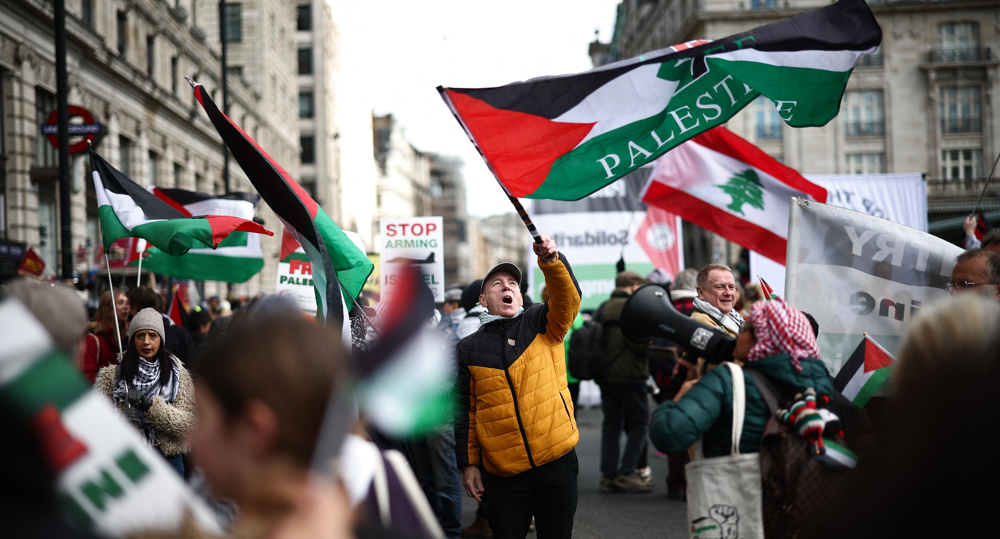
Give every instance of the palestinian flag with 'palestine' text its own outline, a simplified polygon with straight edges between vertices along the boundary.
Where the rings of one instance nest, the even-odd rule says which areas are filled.
[[[642,201],[676,214],[682,218],[781,264],[785,264],[789,215],[792,196],[825,203],[827,196],[826,189],[810,182],[793,169],[784,165],[749,142],[721,126],[699,135],[677,147],[659,159],[642,193]]]
[[[155,247],[147,250],[143,262],[143,268],[156,273],[180,279],[186,279],[243,283],[261,271],[264,265],[260,235],[235,232],[228,237],[215,249],[193,249],[181,256],[172,256]],[[187,216],[206,214],[233,216],[253,221],[255,207],[260,199],[259,195],[248,193],[232,193],[224,195],[213,195],[183,190],[156,187],[151,190],[155,196]]]
[[[841,393],[859,407],[864,407],[868,401],[888,379],[896,359],[886,351],[865,333],[862,341],[839,371],[834,382],[835,389]]]
[[[195,248],[215,248],[231,234],[237,231],[273,235],[260,225],[250,220],[226,215],[205,215],[197,217],[185,215],[134,182],[109,164],[94,151],[89,150],[105,252],[118,239],[129,237],[141,238],[168,254],[176,256],[182,255]]]
[[[374,266],[365,253],[357,247],[315,200],[269,155],[248,135],[216,106],[202,86],[189,80],[194,88],[195,97],[204,109],[226,145],[257,191],[306,252],[311,263],[313,283],[316,291],[318,308],[317,315],[327,320],[342,321],[355,298],[359,295]]]
[[[690,138],[723,123],[762,94],[774,104],[784,121],[793,127],[823,126],[838,114],[841,98],[854,64],[862,54],[874,52],[881,42],[882,31],[864,0],[839,0],[835,4],[716,41],[695,40],[573,75],[538,78],[494,88],[471,89],[438,87],[441,95],[506,191],[516,197],[576,200],[585,197],[656,158]]]

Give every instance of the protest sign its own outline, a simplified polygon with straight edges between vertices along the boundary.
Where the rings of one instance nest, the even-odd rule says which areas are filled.
[[[835,375],[866,333],[894,355],[906,324],[920,308],[946,296],[944,288],[950,277],[955,259],[963,250],[941,239],[911,228],[866,214],[793,197],[789,225],[786,290],[788,303],[815,316],[820,326],[819,344],[823,359]]]
[[[296,299],[305,314],[315,316],[317,312],[316,290],[314,286],[311,263],[303,248],[299,247],[285,258],[279,261],[277,275],[276,293]]]
[[[422,271],[424,283],[431,289],[436,303],[444,302],[445,289],[444,274],[443,223],[442,216],[432,217],[385,218],[380,219],[380,236],[382,241],[380,287],[383,295],[387,295],[399,277],[400,268],[406,265],[414,265]]]

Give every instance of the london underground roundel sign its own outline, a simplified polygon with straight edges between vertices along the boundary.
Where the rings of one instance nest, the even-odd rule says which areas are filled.
[[[101,124],[97,123],[91,112],[79,106],[69,105],[68,110],[69,118],[80,117],[84,123],[69,123],[68,128],[69,137],[80,136],[84,137],[77,142],[70,144],[68,151],[72,154],[83,152],[88,148],[88,142],[92,143],[96,141],[97,136],[102,130]],[[53,111],[45,124],[41,128],[41,134],[46,135],[53,146],[58,148],[58,111]]]

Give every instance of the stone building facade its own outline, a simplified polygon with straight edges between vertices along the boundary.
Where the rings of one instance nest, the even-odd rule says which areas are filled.
[[[66,0],[67,20],[69,104],[81,106],[93,113],[104,129],[94,149],[113,165],[140,184],[223,194],[223,157],[221,140],[183,78],[188,75],[202,84],[222,107],[218,4],[181,0],[169,4],[150,0]],[[0,107],[2,168],[0,237],[36,246],[53,269],[58,265],[58,171],[55,150],[40,133],[40,126],[55,108],[54,36],[51,3],[41,0],[11,0],[0,5]],[[295,83],[294,6],[280,0],[261,0],[227,4],[227,22],[230,32],[229,115],[294,175],[298,173],[298,128],[294,114],[298,90]],[[73,248],[100,246],[96,198],[84,154],[74,155],[71,171]],[[234,291],[241,295],[274,289],[281,226],[264,203],[257,211],[277,237],[263,239],[265,270]],[[253,191],[235,160],[230,165],[232,191]],[[225,292],[225,284],[207,283],[206,295]]]
[[[407,140],[402,125],[390,114],[382,116],[372,116],[374,154],[377,170],[376,228],[378,219],[385,217],[431,216],[431,169],[430,160],[426,154],[417,149]]]
[[[470,234],[470,219],[467,210],[465,182],[461,172],[463,164],[460,158],[431,154],[427,154],[430,160],[431,190],[431,214],[443,217],[444,257],[445,281],[448,288],[461,284],[463,286],[480,277],[475,273],[477,252],[473,249]]]
[[[861,58],[848,83],[839,116],[822,128],[793,129],[783,124],[772,103],[761,97],[730,121],[727,127],[803,174],[855,174],[924,172],[928,190],[929,219],[932,231],[957,241],[961,226],[935,230],[934,222],[968,213],[974,205],[1000,147],[997,137],[1000,108],[992,104],[993,91],[998,85],[1000,58],[1000,1],[937,1],[921,2],[880,0],[868,2],[885,35],[879,51]],[[614,61],[695,39],[719,39],[829,4],[818,0],[626,0],[619,6],[615,37],[610,44],[593,43],[590,52],[596,62]],[[984,210],[1000,210],[997,189],[989,189],[980,208]]]

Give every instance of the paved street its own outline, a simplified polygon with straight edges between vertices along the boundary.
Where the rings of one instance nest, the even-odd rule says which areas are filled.
[[[575,521],[574,537],[581,539],[614,538],[638,538],[679,539],[689,537],[685,531],[686,507],[684,502],[667,499],[664,479],[667,471],[667,460],[654,458],[652,447],[649,462],[653,470],[655,492],[648,494],[603,494],[598,491],[600,452],[600,431],[602,414],[599,408],[579,411],[578,420],[581,433],[580,441],[576,449],[580,460],[579,497]],[[476,503],[474,499],[466,497],[463,506],[463,525],[473,522]]]

